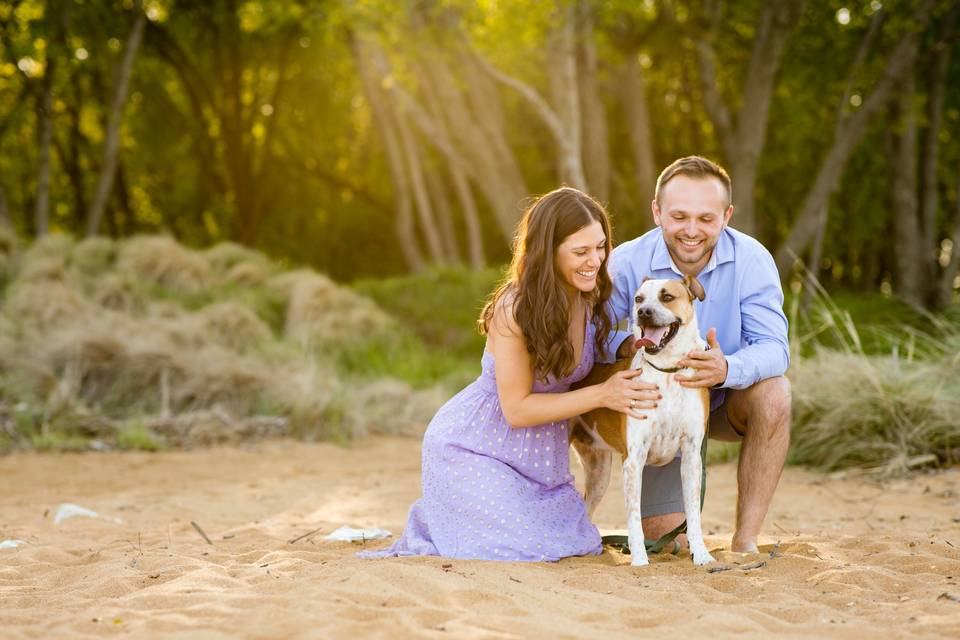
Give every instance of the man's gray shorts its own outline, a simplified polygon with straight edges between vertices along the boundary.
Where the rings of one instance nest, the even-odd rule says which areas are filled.
[[[644,518],[659,515],[684,511],[680,473],[680,458],[676,458],[671,462],[661,467],[645,466],[642,479],[641,504],[641,513]],[[723,434],[722,440],[735,440],[743,436],[730,422],[727,416],[726,389],[711,390],[711,412],[709,422],[709,432],[711,437]]]

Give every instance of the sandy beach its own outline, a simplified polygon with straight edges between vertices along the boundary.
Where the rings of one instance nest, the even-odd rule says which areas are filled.
[[[704,522],[708,547],[729,570],[713,573],[693,566],[688,556],[653,556],[649,568],[631,568],[628,558],[608,549],[602,556],[533,564],[414,558],[371,561],[354,557],[361,544],[324,541],[323,536],[342,525],[386,528],[399,535],[410,503],[419,495],[419,440],[408,438],[373,438],[347,447],[276,440],[242,447],[156,453],[13,454],[0,459],[0,540],[23,540],[25,544],[0,550],[0,626],[4,638],[75,638],[112,636],[198,638],[428,637],[485,638],[622,638],[677,633],[681,637],[707,637],[960,638],[960,469],[881,482],[856,476],[828,476],[788,467],[766,524],[760,555],[743,555],[727,552],[733,517],[736,469],[732,464],[711,467]],[[604,534],[622,528],[626,520],[617,472],[596,521]],[[98,512],[102,518],[75,517],[54,525],[53,517],[61,503],[74,503]],[[190,522],[196,522],[213,543],[209,545]]]

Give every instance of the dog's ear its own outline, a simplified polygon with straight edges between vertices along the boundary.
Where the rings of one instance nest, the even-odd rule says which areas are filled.
[[[701,301],[705,300],[705,291],[695,276],[686,275],[683,279],[683,283],[689,293],[691,300],[695,298]]]
[[[651,278],[649,275],[644,277],[641,283],[642,284],[649,280],[653,279]]]

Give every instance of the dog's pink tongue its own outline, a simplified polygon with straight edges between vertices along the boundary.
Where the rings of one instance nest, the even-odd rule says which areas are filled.
[[[637,345],[638,348],[642,346],[647,347],[655,347],[659,345],[663,337],[669,328],[668,326],[648,327],[642,327],[642,336]]]

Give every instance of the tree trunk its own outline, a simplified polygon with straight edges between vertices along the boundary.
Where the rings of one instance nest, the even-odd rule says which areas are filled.
[[[934,60],[930,67],[929,88],[927,95],[927,124],[924,138],[921,186],[919,197],[921,214],[923,246],[926,252],[924,265],[929,304],[937,307],[942,299],[938,279],[937,256],[939,252],[937,229],[939,195],[937,187],[937,180],[939,153],[939,139],[942,121],[944,99],[949,68],[950,54],[950,41],[956,16],[955,8],[942,24],[940,38],[934,45]]]
[[[457,241],[453,223],[454,210],[441,172],[436,167],[428,166],[424,173],[427,189],[436,218],[444,255],[447,263],[458,264],[462,263],[459,247]]]
[[[554,111],[560,127],[555,133],[558,155],[560,181],[585,192],[589,190],[583,166],[583,150],[581,124],[581,110],[577,52],[574,23],[575,19],[575,9],[572,3],[561,3],[559,7],[558,26],[550,38],[548,65],[551,69],[549,76],[554,102]],[[536,93],[531,87],[526,86],[520,95]],[[542,108],[550,109],[545,102]]]
[[[919,33],[928,22],[935,0],[925,0],[914,16],[914,27],[900,41],[889,57],[881,77],[871,93],[853,115],[835,126],[834,141],[821,162],[820,167],[804,201],[801,211],[783,244],[776,253],[776,262],[782,277],[786,277],[792,269],[793,262],[806,248],[816,233],[820,213],[828,204],[829,197],[839,183],[846,161],[865,133],[869,122],[887,103],[891,94],[903,76],[915,63]]]
[[[0,183],[0,227],[9,230],[13,230],[13,225],[9,213],[8,204],[3,186]]]
[[[895,127],[887,132],[888,139],[891,199],[897,248],[894,254],[897,273],[895,281],[897,294],[914,307],[922,308],[927,300],[926,254],[933,249],[925,247],[921,235],[917,194],[917,120],[914,106],[915,96],[915,72],[912,66],[901,80],[901,87],[891,106],[891,122],[895,123]]]
[[[54,76],[57,63],[53,51],[48,51],[47,63],[44,73],[41,92],[37,109],[38,133],[38,155],[37,188],[34,212],[34,220],[35,234],[37,238],[47,235],[49,227],[50,154],[53,133],[52,126],[52,97]]]
[[[400,139],[413,192],[416,209],[420,222],[421,231],[430,252],[431,261],[438,264],[442,264],[447,262],[440,234],[438,229],[423,173],[420,150],[403,113],[398,108],[394,114],[394,120],[400,135]]]
[[[467,237],[467,246],[470,265],[473,270],[481,270],[485,265],[482,234],[476,202],[467,177],[465,160],[453,147],[444,113],[432,85],[425,79],[423,86],[432,121],[436,126],[436,134],[432,135],[427,129],[422,132],[429,137],[448,160],[448,168],[463,215]]]
[[[497,81],[513,89],[531,106],[553,136],[557,149],[562,180],[574,187],[586,191],[588,188],[583,170],[580,128],[580,109],[576,75],[576,53],[574,45],[572,6],[564,6],[562,20],[553,36],[555,40],[555,54],[551,56],[556,70],[550,77],[557,100],[556,109],[552,108],[534,88],[518,79],[496,68],[478,53],[474,51],[474,58],[482,69]]]
[[[801,311],[805,312],[810,308],[816,288],[815,283],[808,280],[812,279],[819,281],[823,251],[829,214],[825,208],[820,214],[818,227],[812,247],[811,254],[807,271],[808,278],[803,280],[803,295],[801,301]]]
[[[360,35],[350,32],[349,38],[366,97],[383,140],[396,199],[395,231],[400,248],[410,270],[416,272],[423,270],[425,262],[418,245],[413,220],[412,202],[404,166],[403,156],[393,122],[380,89],[381,84],[369,65],[366,49]]]
[[[951,304],[955,287],[955,281],[960,270],[960,171],[958,169],[954,192],[956,199],[954,204],[955,208],[952,224],[952,241],[950,258],[943,270],[939,284],[939,306],[944,307]]]
[[[600,98],[602,94],[597,77],[598,69],[596,47],[594,39],[594,22],[591,2],[587,0],[579,0],[577,7],[576,37],[577,45],[577,73],[581,110],[582,154],[586,183],[590,188],[592,196],[605,203],[609,202],[611,171],[606,114],[604,104]]]
[[[412,120],[421,131],[443,155],[447,159],[448,167],[463,213],[466,226],[468,249],[471,267],[476,270],[482,268],[485,262],[483,250],[482,235],[475,201],[466,174],[468,162],[454,146],[442,108],[428,77],[421,68],[417,70],[421,81],[421,86],[427,105],[427,109],[422,108],[397,82],[389,83],[390,90],[399,106]],[[441,215],[442,234],[447,225],[452,226],[452,208],[446,207],[440,211],[447,211],[448,215]],[[454,251],[447,254],[460,261],[455,239],[452,244],[445,240]],[[381,74],[388,73],[387,63],[378,56],[378,64],[382,64]],[[442,190],[443,184],[438,180],[436,188]],[[428,179],[433,176],[433,172],[428,172]]]
[[[804,1],[788,0],[777,0],[765,3],[759,19],[741,103],[734,122],[729,108],[722,98],[716,72],[716,54],[713,48],[713,40],[718,37],[720,12],[716,10],[710,36],[697,41],[697,49],[705,108],[718,134],[730,169],[736,205],[735,226],[748,234],[756,234],[755,191],[757,170],[764,147],[774,84],[786,41],[798,22],[804,6]]]
[[[469,168],[470,175],[490,205],[502,236],[507,242],[511,241],[521,210],[520,204],[528,193],[515,159],[510,152],[505,139],[505,131],[499,129],[497,115],[499,100],[496,91],[479,93],[470,81],[466,97],[447,62],[437,47],[430,47],[422,58],[425,75],[436,92],[437,101],[442,106],[457,153],[462,157]],[[460,58],[461,66],[471,71],[476,71],[474,62]],[[465,99],[472,101],[469,106]]]
[[[142,39],[146,18],[142,5],[142,0],[134,0],[134,23],[127,39],[110,107],[110,112],[105,139],[103,161],[93,201],[87,219],[87,236],[93,236],[97,234],[110,191],[115,177],[120,138],[120,129],[134,60]]]
[[[485,268],[485,260],[481,227],[475,201],[468,181],[462,170],[457,167],[452,167],[451,171],[454,184],[463,212],[467,235],[468,250],[470,265],[473,270],[479,270]]]
[[[641,66],[636,52],[627,55],[622,74],[623,99],[631,146],[633,152],[635,181],[640,197],[641,205],[645,207],[641,214],[645,220],[649,219],[648,208],[653,199],[656,181],[656,171],[653,154],[653,141],[651,133],[650,118],[645,90],[645,83]]]

